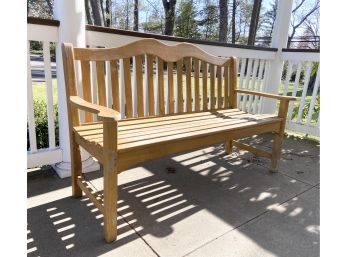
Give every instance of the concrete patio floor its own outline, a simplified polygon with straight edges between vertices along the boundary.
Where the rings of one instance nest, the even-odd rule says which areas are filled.
[[[148,256],[187,256],[191,257],[256,256],[306,257],[319,255],[319,143],[290,137],[285,140],[279,173],[272,174],[268,172],[269,160],[257,157],[235,148],[233,155],[225,156],[222,144],[202,149],[146,162],[140,166],[126,171],[119,175],[118,230],[118,240],[110,244],[104,242],[102,232],[102,215],[85,196],[80,199],[71,198],[70,178],[60,180],[51,168],[28,173],[27,246],[29,256],[133,256],[137,257]],[[259,144],[265,149],[270,149],[270,136],[247,138],[251,144]],[[102,188],[101,172],[93,172],[86,175],[98,189]]]

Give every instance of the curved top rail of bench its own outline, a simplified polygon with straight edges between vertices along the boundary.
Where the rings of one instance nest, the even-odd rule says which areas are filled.
[[[190,43],[180,43],[173,45],[168,45],[156,39],[142,39],[120,47],[114,48],[74,48],[74,59],[78,60],[99,61],[106,61],[131,57],[140,55],[149,54],[157,56],[164,61],[169,62],[176,62],[185,57],[193,57],[215,65],[224,66],[229,64],[230,58],[218,57],[210,54],[198,47]]]

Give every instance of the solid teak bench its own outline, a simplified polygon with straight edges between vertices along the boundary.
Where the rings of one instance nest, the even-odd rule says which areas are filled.
[[[69,43],[62,44],[71,149],[72,193],[74,197],[82,197],[82,190],[91,200],[104,216],[104,237],[107,242],[115,241],[117,234],[116,224],[117,212],[117,174],[143,161],[224,142],[226,152],[231,153],[233,145],[251,152],[257,155],[271,159],[271,171],[277,171],[289,101],[296,98],[253,91],[237,89],[237,63],[235,57],[227,58],[212,56],[194,45],[185,43],[170,46],[153,39],[143,39],[118,48],[75,48]],[[97,159],[102,166],[104,191],[102,198],[90,189],[89,183],[82,175],[82,167],[79,146],[81,146]],[[268,114],[254,114],[242,111],[237,108],[237,93],[280,100],[278,115]],[[274,133],[273,152],[267,152],[236,141],[238,138],[268,132]],[[76,66],[81,69],[81,86],[78,87]],[[91,76],[94,70],[96,79],[95,89],[93,92]],[[84,111],[80,117],[78,110]]]

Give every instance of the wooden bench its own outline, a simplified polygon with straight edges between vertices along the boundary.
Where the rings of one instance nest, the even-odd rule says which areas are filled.
[[[227,58],[212,56],[192,44],[184,43],[170,46],[153,39],[145,39],[117,48],[75,48],[69,43],[62,44],[71,150],[72,192],[73,197],[82,197],[82,190],[91,200],[104,216],[104,236],[107,243],[117,238],[117,174],[141,162],[163,156],[221,143],[225,143],[226,152],[231,153],[233,145],[251,152],[257,155],[271,159],[271,171],[277,171],[289,101],[296,98],[237,89],[237,63],[235,57]],[[104,192],[103,197],[97,196],[96,192],[92,191],[88,181],[82,177],[82,166],[79,146],[81,146],[98,160],[102,168]],[[237,109],[237,93],[280,100],[278,115],[248,113]],[[240,138],[268,132],[274,133],[273,152],[268,152],[234,141]],[[91,76],[94,69],[97,85],[93,98],[96,103],[92,103]],[[76,67],[80,67],[82,76],[79,97]],[[124,115],[119,114],[124,110]]]

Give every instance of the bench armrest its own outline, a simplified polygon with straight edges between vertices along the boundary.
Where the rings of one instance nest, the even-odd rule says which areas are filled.
[[[256,95],[271,98],[279,100],[286,100],[293,101],[297,99],[297,97],[291,96],[285,96],[279,95],[268,93],[261,92],[257,91],[247,90],[239,89],[235,89],[235,92],[238,93],[242,93]]]
[[[97,114],[98,119],[102,120],[103,121],[118,121],[122,118],[121,117],[120,113],[112,109],[99,105],[88,102],[78,96],[70,96],[70,103],[71,103],[73,107],[92,113]]]

